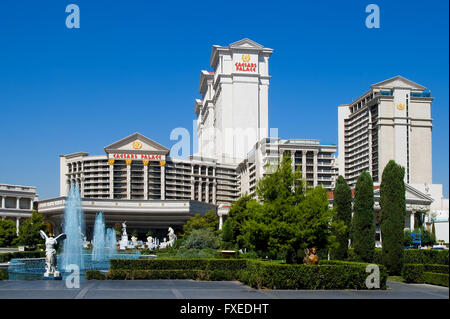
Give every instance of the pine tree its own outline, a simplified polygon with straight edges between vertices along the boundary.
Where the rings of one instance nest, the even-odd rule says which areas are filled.
[[[383,171],[380,189],[380,205],[381,209],[380,213],[382,246],[382,261],[391,274],[400,274],[402,268],[403,252],[404,227],[406,207],[404,176],[404,168],[399,165],[392,159],[385,167]]]
[[[336,185],[334,191],[334,196],[333,205],[336,209],[336,216],[335,220],[344,222],[346,228],[344,232],[340,234],[336,234],[336,239],[339,244],[337,248],[332,251],[332,258],[339,260],[345,260],[348,255],[348,245],[350,230],[352,215],[352,193],[350,188],[345,180],[342,176],[339,176],[337,180]]]
[[[372,262],[375,248],[375,228],[373,207],[374,203],[373,184],[372,178],[368,172],[362,172],[357,181],[355,189],[354,208],[354,214],[352,220],[352,237],[355,254],[364,262]]]

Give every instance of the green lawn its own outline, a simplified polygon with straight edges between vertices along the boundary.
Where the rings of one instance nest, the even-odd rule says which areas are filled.
[[[404,282],[404,279],[400,276],[388,276],[387,280],[389,281],[400,282]]]

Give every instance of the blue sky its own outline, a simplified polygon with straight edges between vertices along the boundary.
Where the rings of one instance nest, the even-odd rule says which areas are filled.
[[[433,130],[433,182],[444,184],[444,194],[448,196],[449,169],[449,33],[448,2],[439,0],[421,1],[226,1],[111,1],[79,0],[38,1],[2,0],[0,6],[0,183],[36,185],[41,199],[59,196],[59,155],[82,151],[95,155],[103,154],[105,146],[135,132],[139,132],[170,148],[175,142],[170,140],[170,133],[174,127],[186,127],[192,132],[194,99],[199,97],[198,89],[200,70],[208,68],[212,44],[226,45],[246,37],[275,50],[270,61],[271,84],[269,92],[269,126],[279,128],[280,138],[318,138],[324,143],[337,143],[337,105],[349,102],[368,90],[370,85],[397,75],[402,75],[430,89],[435,99],[432,106]],[[365,28],[365,6],[375,2],[382,12],[380,29]],[[80,29],[65,28],[66,6],[72,2],[80,6]]]

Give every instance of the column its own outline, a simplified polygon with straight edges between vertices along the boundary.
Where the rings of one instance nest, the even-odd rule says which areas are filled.
[[[221,230],[223,225],[223,215],[221,214],[219,214],[219,230]]]
[[[5,196],[3,196],[2,199],[1,204],[1,208],[6,208],[5,205]]]
[[[18,237],[19,233],[20,219],[20,217],[16,217],[16,234]]]
[[[165,200],[165,169],[166,161],[160,161],[161,173],[161,200]]]
[[[290,155],[291,153],[291,162],[293,163],[291,163],[294,173],[295,171],[295,150],[291,150]]]
[[[194,176],[194,166],[192,163],[191,170],[191,200],[195,200],[195,184],[194,179],[195,181]]]
[[[209,178],[207,178],[206,181],[205,196],[205,202],[208,203],[209,203]]]
[[[318,167],[318,163],[317,159],[318,155],[318,150],[314,150],[314,154],[313,161],[314,164],[313,169],[313,174],[314,180],[313,185],[315,188],[318,184],[318,171],[317,173]]]
[[[34,203],[33,199],[30,199],[30,210],[33,210],[33,203]]]
[[[212,189],[213,195],[213,204],[216,204],[217,200],[216,199],[217,186],[216,173],[216,169],[217,168],[213,167],[213,191]]]
[[[414,228],[414,223],[415,222],[414,218],[415,220],[414,215],[414,211],[411,211],[410,216],[410,231],[413,232]]]
[[[306,166],[306,158],[307,152],[306,150],[302,150],[302,177],[305,181],[306,179],[306,173],[307,175]]]
[[[108,160],[109,166],[109,198],[112,199],[114,198],[114,159],[110,159]]]
[[[131,166],[132,160],[126,160],[127,170],[126,183],[127,197],[125,198],[130,199],[131,199]]]
[[[18,197],[16,199],[16,209],[20,209],[20,199],[22,198]]]
[[[81,173],[80,175],[80,194],[81,198],[84,198],[84,177]]]
[[[147,160],[143,160],[144,174],[144,200],[148,200],[148,167],[149,161]]]
[[[201,185],[202,183],[201,178],[200,178],[198,186],[198,201],[202,201],[202,185]]]

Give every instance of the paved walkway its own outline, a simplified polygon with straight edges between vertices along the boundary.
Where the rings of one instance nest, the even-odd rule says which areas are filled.
[[[25,299],[29,298],[38,299],[112,299],[226,299],[346,299],[449,299],[449,288],[422,284],[406,284],[395,282],[388,282],[388,290],[383,291],[329,290],[261,290],[253,289],[238,282],[200,282],[189,280],[150,280],[118,281],[114,280],[108,281],[81,281],[79,290],[66,288],[64,281],[45,281],[41,280],[29,281],[12,281],[0,281],[0,299]]]

